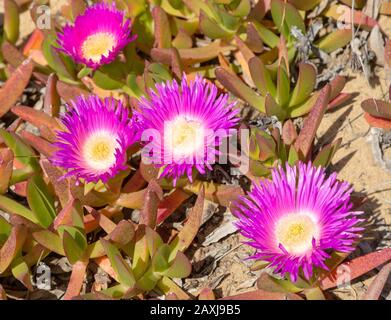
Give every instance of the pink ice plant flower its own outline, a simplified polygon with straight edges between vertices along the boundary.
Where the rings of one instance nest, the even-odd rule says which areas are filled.
[[[363,230],[359,225],[363,220],[358,217],[363,212],[353,211],[350,199],[352,189],[348,183],[338,181],[335,173],[327,177],[324,168],[314,166],[310,163],[300,163],[296,166],[291,166],[287,164],[285,170],[281,167],[272,170],[272,180],[261,180],[253,185],[251,192],[246,196],[241,197],[234,206],[233,214],[239,219],[236,224],[242,235],[250,240],[246,243],[256,249],[256,253],[251,258],[267,261],[274,272],[283,276],[289,274],[292,281],[296,281],[301,274],[308,280],[312,277],[314,268],[318,267],[328,270],[325,262],[333,251],[348,253],[353,251],[356,243]]]
[[[121,171],[127,169],[126,165],[127,159],[127,148],[138,141],[138,132],[129,116],[128,110],[120,101],[113,98],[107,98],[103,100],[94,95],[86,97],[79,97],[66,107],[70,110],[61,118],[65,130],[57,132],[57,140],[53,145],[58,149],[51,158],[52,163],[63,168],[68,172],[63,177],[75,176],[78,180],[82,179],[88,182],[105,182],[114,177]]]
[[[114,3],[110,4],[101,2],[87,8],[84,13],[76,18],[73,25],[67,24],[58,35],[58,43],[61,51],[73,58],[75,62],[83,64],[92,69],[96,69],[103,65],[111,63],[125,46],[137,37],[131,34],[131,21],[125,18],[125,13],[117,9]]]
[[[235,102],[229,102],[228,94],[219,94],[216,86],[208,82],[200,76],[196,76],[196,79],[189,82],[184,74],[181,83],[168,81],[164,83],[156,84],[156,90],[149,90],[149,97],[142,97],[139,104],[139,112],[135,113],[142,131],[146,133],[152,131],[158,134],[150,141],[151,149],[156,151],[149,159],[160,169],[160,177],[172,178],[174,183],[183,176],[188,178],[192,183],[193,170],[203,174],[208,170],[212,170],[212,165],[220,153],[218,148],[221,144],[222,140],[230,136],[229,130],[237,125],[239,119],[237,115],[239,111],[235,106]],[[215,132],[220,132],[217,139]]]

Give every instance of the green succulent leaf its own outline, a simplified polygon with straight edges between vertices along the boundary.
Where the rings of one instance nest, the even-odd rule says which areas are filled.
[[[70,263],[73,264],[77,262],[77,261],[81,259],[87,247],[87,241],[85,235],[82,231],[77,228],[70,226],[64,225],[58,226],[58,231],[63,241],[63,247],[67,257]]]
[[[253,21],[254,26],[263,42],[271,48],[273,48],[277,47],[279,42],[279,38],[277,35],[267,28],[262,24],[256,21]]]
[[[222,68],[217,68],[215,72],[216,72],[216,76],[219,81],[224,85],[226,89],[230,91],[236,96],[242,99],[261,112],[265,112],[265,101],[264,97],[256,94],[251,88],[246,85],[234,74],[227,71]]]
[[[44,247],[60,255],[65,256],[65,252],[63,247],[63,243],[60,236],[56,233],[52,232],[48,230],[40,230],[32,233],[34,240]]]
[[[106,240],[102,239],[100,241],[105,250],[106,253],[111,263],[114,270],[118,277],[119,282],[124,285],[130,288],[134,287],[135,283],[136,283],[134,275],[130,266],[123,258],[120,252],[115,245]]]
[[[54,204],[54,200],[41,176],[37,175],[33,175],[29,180],[27,184],[27,199],[30,207],[39,221],[39,222],[44,228],[48,228],[51,224],[56,216],[56,212]]]
[[[319,166],[326,167],[330,164],[333,157],[336,152],[340,146],[342,139],[337,139],[336,141],[324,147],[317,155],[313,162],[314,167],[315,166]]]
[[[269,93],[272,97],[276,97],[276,87],[269,72],[266,68],[262,60],[257,57],[254,57],[249,60],[248,66],[249,64],[250,73],[253,81],[257,88],[264,97]]]
[[[1,209],[6,212],[18,215],[29,220],[34,223],[39,224],[39,222],[34,212],[28,209],[24,206],[18,202],[7,197],[2,195],[0,195],[0,209]]]
[[[289,105],[291,107],[300,104],[307,100],[310,95],[314,89],[316,84],[316,70],[314,66],[308,63],[301,63],[299,66],[299,74],[296,85],[292,93],[291,100],[290,98]]]
[[[184,278],[190,275],[191,271],[191,264],[185,254],[180,251],[178,251],[176,256],[166,271],[163,272],[164,275],[171,278]]]
[[[286,39],[290,39],[291,38],[290,34],[290,30],[295,26],[301,30],[304,35],[306,31],[305,25],[303,19],[297,9],[289,3],[284,2],[280,0],[271,0],[271,12],[273,20],[276,26]]]
[[[3,25],[4,33],[4,39],[11,43],[16,43],[19,37],[19,26],[20,22],[19,13],[19,7],[17,3],[13,0],[4,0],[4,21]]]
[[[318,5],[321,1],[322,0],[289,0],[289,4],[290,3],[295,7],[300,10],[307,11],[312,9]]]
[[[290,98],[290,80],[288,76],[287,72],[284,66],[284,63],[281,63],[280,67],[278,68],[277,77],[277,102],[282,106],[280,107],[284,108],[288,105]]]
[[[49,66],[56,72],[60,79],[66,82],[73,84],[77,84],[76,80],[76,74],[75,67],[71,59],[67,56],[56,50],[57,43],[56,42],[56,37],[51,34],[43,41],[42,48],[42,52]]]
[[[341,29],[332,32],[319,40],[316,42],[316,46],[327,53],[330,53],[338,49],[346,46],[352,39],[352,30],[350,29]]]
[[[34,170],[39,170],[40,167],[35,154],[33,150],[27,145],[13,132],[9,132],[2,128],[0,128],[0,135],[3,139],[5,143],[13,152],[15,158],[23,164],[30,167]]]

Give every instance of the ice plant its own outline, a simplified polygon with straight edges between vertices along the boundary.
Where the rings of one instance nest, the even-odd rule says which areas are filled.
[[[117,10],[114,3],[109,4],[102,2],[94,5],[86,9],[85,13],[76,18],[73,25],[66,25],[58,36],[58,43],[62,51],[73,58],[77,63],[81,63],[92,69],[97,69],[102,65],[107,64],[113,61],[121,50],[130,42],[135,39],[135,35],[131,36],[131,20],[125,19],[124,12]]]
[[[356,217],[362,213],[353,211],[350,196],[352,189],[348,183],[338,181],[335,173],[327,177],[324,168],[314,166],[310,163],[304,164],[300,162],[296,167],[287,165],[285,170],[281,167],[272,170],[272,180],[262,180],[255,184],[248,197],[242,197],[237,203],[234,213],[238,218],[237,226],[242,234],[249,239],[248,244],[257,250],[252,258],[267,261],[274,272],[282,275],[289,274],[292,281],[297,281],[299,274],[303,274],[306,279],[310,279],[316,266],[328,270],[325,261],[332,251],[343,252],[350,252],[354,250],[354,245],[363,229],[357,225],[363,220]]]
[[[140,101],[140,111],[137,115],[143,130],[154,130],[159,134],[159,138],[152,140],[153,150],[158,150],[158,159],[153,159],[156,165],[162,168],[160,176],[173,178],[174,183],[183,175],[187,175],[191,182],[193,167],[203,175],[207,169],[211,169],[211,164],[219,153],[217,148],[221,143],[221,139],[216,139],[215,133],[219,132],[219,137],[223,138],[229,135],[228,130],[236,125],[239,119],[236,115],[240,111],[234,108],[235,102],[229,103],[227,94],[218,95],[218,90],[216,86],[207,82],[202,77],[198,76],[188,84],[185,74],[180,85],[175,81],[156,85],[156,91],[149,91],[150,98],[143,97]]]
[[[73,176],[83,179],[88,182],[96,182],[100,181],[104,182],[113,177],[120,171],[126,169],[126,149],[136,141],[136,130],[132,127],[126,107],[123,106],[121,102],[111,98],[107,98],[103,101],[98,97],[92,95],[86,98],[79,97],[67,107],[71,110],[61,119],[66,129],[66,131],[57,131],[57,141],[55,145],[58,149],[51,159],[54,164],[69,170],[65,176]]]

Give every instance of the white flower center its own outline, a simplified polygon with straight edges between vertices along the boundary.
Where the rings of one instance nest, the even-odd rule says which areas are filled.
[[[102,171],[107,170],[114,165],[116,161],[115,152],[119,145],[112,133],[102,131],[92,135],[85,141],[82,152],[85,160],[90,167],[96,170]]]
[[[204,130],[203,126],[200,122],[195,120],[189,119],[183,116],[178,116],[173,120],[166,123],[165,133],[166,131],[165,139],[171,139],[167,142],[173,151],[173,156],[182,156],[195,155],[198,149],[203,152],[204,140]]]
[[[116,44],[116,39],[112,34],[105,32],[102,32],[91,35],[83,42],[81,50],[82,50],[83,57],[94,62],[99,62],[103,56],[107,57],[109,53],[113,48]]]
[[[284,216],[277,222],[275,231],[278,244],[282,244],[286,250],[290,253],[294,255],[300,255],[304,254],[312,248],[312,240],[313,238],[317,239],[319,235],[319,229],[316,223],[312,217],[313,215],[310,213],[303,212],[305,213],[295,213],[289,214]]]

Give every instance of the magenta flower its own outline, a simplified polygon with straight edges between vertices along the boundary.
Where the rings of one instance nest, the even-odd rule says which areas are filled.
[[[126,153],[128,147],[138,140],[137,131],[134,129],[129,116],[127,108],[123,106],[121,102],[111,98],[107,98],[102,101],[96,96],[91,96],[87,97],[78,97],[75,102],[67,107],[71,110],[61,119],[66,130],[57,132],[57,140],[55,145],[58,149],[51,159],[54,164],[63,168],[68,171],[64,177],[72,176],[83,179],[87,182],[106,182],[113,177],[119,172],[127,168],[125,165],[127,160]]]
[[[256,184],[248,195],[239,199],[233,212],[238,218],[237,226],[243,236],[251,240],[247,244],[255,248],[256,252],[252,258],[270,262],[269,266],[273,268],[274,272],[282,275],[289,274],[292,281],[296,281],[301,271],[306,279],[310,279],[313,273],[313,268],[318,267],[328,270],[324,260],[330,257],[331,251],[346,252],[354,251],[354,245],[363,228],[356,226],[363,220],[356,217],[363,213],[352,211],[350,196],[352,189],[347,182],[338,182],[335,172],[327,179],[324,168],[317,168],[310,164],[300,163],[293,167],[286,165],[286,172],[280,167],[272,171],[272,180],[263,180]]]
[[[111,63],[123,48],[130,42],[134,40],[137,36],[130,36],[131,30],[131,21],[124,18],[124,12],[117,10],[114,3],[112,5],[102,2],[87,8],[84,13],[76,18],[73,25],[66,25],[58,36],[58,42],[61,51],[70,56],[78,63],[85,64],[88,68],[97,69],[102,65]]]
[[[229,136],[228,130],[236,125],[239,119],[236,115],[240,111],[234,108],[235,103],[229,103],[227,94],[218,95],[218,90],[216,86],[207,82],[199,76],[188,84],[185,74],[180,85],[175,81],[156,85],[156,91],[149,91],[150,98],[140,98],[139,111],[136,115],[144,132],[154,131],[159,135],[151,142],[153,150],[159,150],[151,157],[156,166],[161,167],[160,176],[173,178],[174,184],[181,176],[186,175],[191,182],[193,168],[203,175],[210,168],[219,152],[216,148],[221,144],[222,138]],[[216,139],[215,133],[219,130],[220,139]]]

